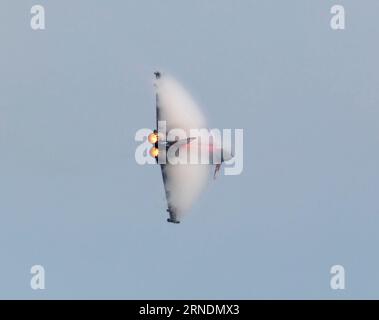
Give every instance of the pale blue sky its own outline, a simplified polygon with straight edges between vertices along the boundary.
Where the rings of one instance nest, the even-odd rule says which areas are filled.
[[[82,0],[56,1],[6,0],[1,2],[0,27],[0,298],[379,298],[379,260],[377,251],[379,218],[379,150],[378,1],[338,1],[346,9],[346,31],[332,31],[329,25],[331,1],[233,1],[227,0],[197,1],[98,1]],[[161,67],[180,79],[202,104],[213,128],[244,128],[244,170],[241,176],[223,176],[211,184],[185,221],[179,225],[166,224],[164,192],[159,167],[136,165],[134,158],[136,129],[154,126],[154,99],[151,83],[152,72]],[[346,268],[346,291],[332,291],[329,286],[329,268],[340,263]],[[30,266],[41,263],[46,269],[46,291],[33,291],[30,287]],[[46,8],[46,31],[33,31],[30,27],[30,7],[40,3]]]

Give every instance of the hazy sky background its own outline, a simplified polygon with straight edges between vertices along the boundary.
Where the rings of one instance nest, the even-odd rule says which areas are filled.
[[[379,86],[378,1],[246,1],[217,0],[165,1],[89,1],[23,1],[5,0],[0,5],[0,298],[379,298],[379,202]],[[158,68],[169,71],[185,85],[202,105],[212,127],[244,129],[244,170],[241,176],[222,176],[210,186],[181,225],[168,224],[164,191],[158,166],[137,166],[134,157],[135,147],[134,134],[138,128],[153,128],[156,117],[151,73]],[[341,263],[346,269],[346,291],[330,290],[330,266]],[[44,4],[46,12],[46,31],[33,31],[30,27],[30,8],[35,4]],[[40,263],[46,268],[46,291],[33,291],[30,287],[30,267]],[[336,3],[345,5],[346,31],[333,31],[330,27],[330,7]]]

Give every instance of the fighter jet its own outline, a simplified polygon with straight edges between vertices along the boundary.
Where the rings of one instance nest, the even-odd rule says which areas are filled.
[[[208,174],[210,165],[215,165],[214,178],[220,169],[222,163],[231,159],[233,156],[231,151],[225,150],[211,143],[203,144],[200,143],[200,148],[208,150],[211,160],[208,165],[198,164],[173,164],[168,161],[169,153],[169,149],[173,146],[178,149],[199,147],[194,141],[200,138],[189,136],[183,139],[168,140],[167,133],[173,129],[180,129],[184,131],[190,136],[190,129],[202,129],[206,128],[206,124],[205,119],[200,109],[181,85],[176,80],[169,76],[158,71],[154,73],[155,77],[156,117],[156,127],[148,137],[149,142],[154,145],[150,150],[150,155],[156,159],[156,163],[160,165],[163,181],[167,203],[167,211],[169,215],[167,222],[179,224],[183,213],[189,209],[193,202],[203,189],[210,174]],[[161,123],[165,124],[164,128],[160,127]]]

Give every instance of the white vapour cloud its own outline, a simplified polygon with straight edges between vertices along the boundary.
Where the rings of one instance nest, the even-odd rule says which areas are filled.
[[[166,121],[167,131],[174,129],[183,129],[189,137],[190,129],[199,129],[206,128],[206,120],[202,113],[200,108],[187,91],[172,77],[164,74],[161,78],[156,81],[156,88],[158,96],[161,113],[160,118]],[[168,191],[167,198],[169,205],[176,209],[179,219],[190,209],[193,203],[204,189],[207,183],[209,175],[209,166],[197,164],[170,164],[166,166],[167,180],[166,187]],[[191,147],[191,143],[189,146],[184,146],[184,148]]]
[[[206,120],[202,113],[200,108],[187,91],[172,77],[168,75],[164,75],[160,79],[156,81],[156,89],[159,97],[161,109],[162,111],[161,118],[167,122],[167,130],[178,128],[185,130],[188,135],[189,133],[189,129],[206,128]]]

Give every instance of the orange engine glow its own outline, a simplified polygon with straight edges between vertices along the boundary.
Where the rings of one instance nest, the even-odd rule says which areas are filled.
[[[155,133],[151,133],[150,135],[149,133],[148,140],[151,144],[155,144],[158,140],[158,135]]]
[[[159,149],[154,147],[153,146],[150,150],[150,155],[154,158],[158,157],[159,153]]]

